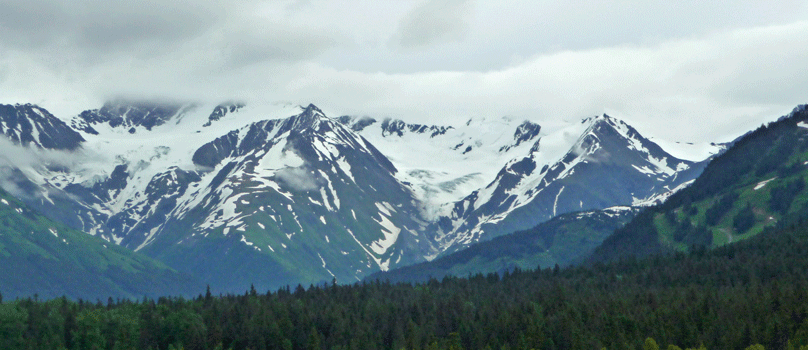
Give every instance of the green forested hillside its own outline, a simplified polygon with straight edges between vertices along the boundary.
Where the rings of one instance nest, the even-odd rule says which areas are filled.
[[[140,298],[145,295],[154,296],[169,294],[177,295],[200,289],[200,284],[156,261],[95,237],[52,221],[27,207],[0,188],[0,291],[7,299],[37,295],[42,298],[63,297],[91,299],[113,297]]]
[[[478,243],[466,249],[436,259],[432,261],[374,274],[366,280],[388,280],[392,282],[424,282],[432,278],[440,279],[446,276],[463,277],[480,273],[502,272],[516,268],[525,269],[545,268],[557,265],[564,267],[582,260],[608,236],[635,216],[639,209],[627,207],[616,207],[603,210],[563,214],[533,228]]]
[[[167,298],[101,303],[78,303],[60,299],[44,302],[28,299],[0,304],[0,349],[47,348],[90,349],[490,349],[643,349],[649,336],[664,349],[671,343],[682,348],[743,349],[757,343],[768,349],[797,349],[808,344],[808,224],[805,220],[779,224],[750,239],[711,250],[703,249],[640,260],[631,258],[592,266],[471,276],[467,278],[447,278],[414,285],[408,284],[373,283],[286,288],[264,294],[252,289],[241,295],[214,296],[202,295],[190,300]]]
[[[640,256],[656,253],[688,250],[695,246],[716,247],[749,238],[761,232],[764,228],[805,212],[808,207],[808,189],[805,185],[808,172],[808,112],[803,108],[798,108],[790,115],[760,128],[742,138],[723,154],[715,158],[692,185],[671,197],[663,204],[649,209],[638,215],[635,219],[606,240],[593,254],[591,261],[604,261],[630,255]]]

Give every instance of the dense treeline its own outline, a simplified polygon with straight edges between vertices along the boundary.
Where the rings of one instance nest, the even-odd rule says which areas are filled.
[[[739,197],[738,193],[732,192],[723,196],[715,203],[709,208],[705,212],[705,222],[709,225],[716,225],[721,218],[732,208],[735,202]]]
[[[264,294],[252,289],[243,295],[212,296],[208,293],[189,300],[170,298],[97,302],[27,299],[0,303],[0,349],[167,349],[183,347],[187,349],[462,349],[643,349],[649,336],[664,347],[673,343],[683,348],[744,349],[754,343],[771,350],[808,345],[808,230],[804,221],[789,226],[771,229],[750,240],[712,250],[696,249],[692,252],[563,269],[550,269],[452,278],[415,285],[377,282],[352,285],[331,285],[290,288]]]
[[[796,197],[805,187],[805,182],[803,178],[798,178],[780,187],[772,188],[770,201],[769,201],[771,210],[780,214],[785,215]]]

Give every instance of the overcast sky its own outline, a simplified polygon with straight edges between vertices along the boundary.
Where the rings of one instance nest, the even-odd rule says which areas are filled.
[[[357,114],[447,125],[473,117],[511,116],[535,120],[576,120],[605,112],[620,117],[650,136],[683,141],[724,141],[790,111],[797,104],[808,103],[808,1],[668,1],[477,1],[473,0],[363,1],[102,0],[0,0],[0,103],[37,103],[64,118],[86,109],[99,107],[105,99],[116,96],[215,101],[237,98],[253,103],[288,102],[303,104],[313,102],[331,114]]]

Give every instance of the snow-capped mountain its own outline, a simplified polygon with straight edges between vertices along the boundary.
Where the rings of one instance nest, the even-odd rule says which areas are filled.
[[[559,138],[571,133],[581,135],[560,159],[552,152],[544,153],[541,144],[556,141],[549,138],[539,139],[527,157],[510,161],[497,175],[496,179],[484,188],[474,192],[456,204],[451,215],[441,218],[440,226],[447,238],[443,246],[447,247],[459,243],[466,244],[478,241],[483,235],[494,236],[528,228],[536,223],[530,220],[545,221],[559,214],[575,211],[596,209],[623,204],[633,204],[661,192],[667,192],[680,184],[694,178],[680,175],[694,166],[693,162],[678,159],[666,153],[658,146],[644,138],[632,128],[618,120],[605,115],[587,119],[555,136]]]
[[[252,284],[265,289],[287,284],[358,280],[372,272],[432,259],[443,252],[457,250],[470,243],[533,226],[561,213],[637,203],[674,189],[699,175],[702,165],[671,156],[623,122],[604,115],[571,125],[545,127],[536,122],[507,118],[470,120],[462,125],[445,126],[410,124],[397,120],[344,116],[332,120],[315,106],[274,105],[254,106],[245,103],[197,104],[117,101],[81,113],[65,123],[35,105],[19,105],[0,108],[5,134],[17,145],[4,152],[26,152],[32,160],[21,162],[9,159],[4,166],[3,187],[13,187],[15,196],[55,220],[155,258],[226,290],[240,290]]]
[[[693,180],[707,163],[679,159],[669,154],[622,121],[603,115],[545,131],[539,124],[507,118],[475,121],[471,120],[458,128],[416,125],[387,120],[379,123],[373,119],[342,117],[341,121],[359,131],[403,170],[397,175],[401,181],[412,185],[414,192],[431,211],[426,215],[432,223],[429,231],[437,233],[438,251],[453,251],[472,243],[534,226],[555,216],[574,211],[600,209],[617,205],[638,205],[658,201]]]
[[[418,219],[418,210],[412,193],[395,178],[396,168],[368,142],[346,127],[324,116],[317,107],[310,105],[299,114],[289,118],[258,122],[230,132],[199,148],[191,158],[200,170],[199,177],[190,190],[176,191],[178,198],[167,224],[156,228],[146,227],[140,231],[150,232],[142,242],[134,242],[156,256],[182,256],[184,250],[197,245],[204,246],[210,236],[235,237],[235,244],[251,248],[253,254],[277,263],[289,270],[301,270],[295,280],[308,279],[325,280],[336,278],[341,281],[357,280],[371,271],[384,270],[402,261],[411,262],[422,258],[423,253],[434,249],[429,238],[418,238],[427,224]],[[159,243],[178,229],[190,234],[179,238],[180,247]]]
[[[400,120],[387,119],[380,121],[367,117],[353,117],[343,116],[338,119],[359,133],[377,147],[401,170],[396,175],[400,181],[409,185],[423,206],[425,216],[431,220],[450,213],[453,203],[463,199],[470,193],[488,184],[506,161],[528,153],[540,135],[541,125],[528,121],[519,121],[513,118],[505,118],[470,120],[458,126],[444,126],[408,124]]]

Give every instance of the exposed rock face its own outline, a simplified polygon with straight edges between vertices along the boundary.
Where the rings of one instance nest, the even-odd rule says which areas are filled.
[[[74,150],[80,147],[85,140],[79,133],[72,129],[65,123],[51,114],[43,108],[30,104],[18,105],[0,105],[0,133],[16,144],[24,146],[33,146],[46,149],[69,150]]]

